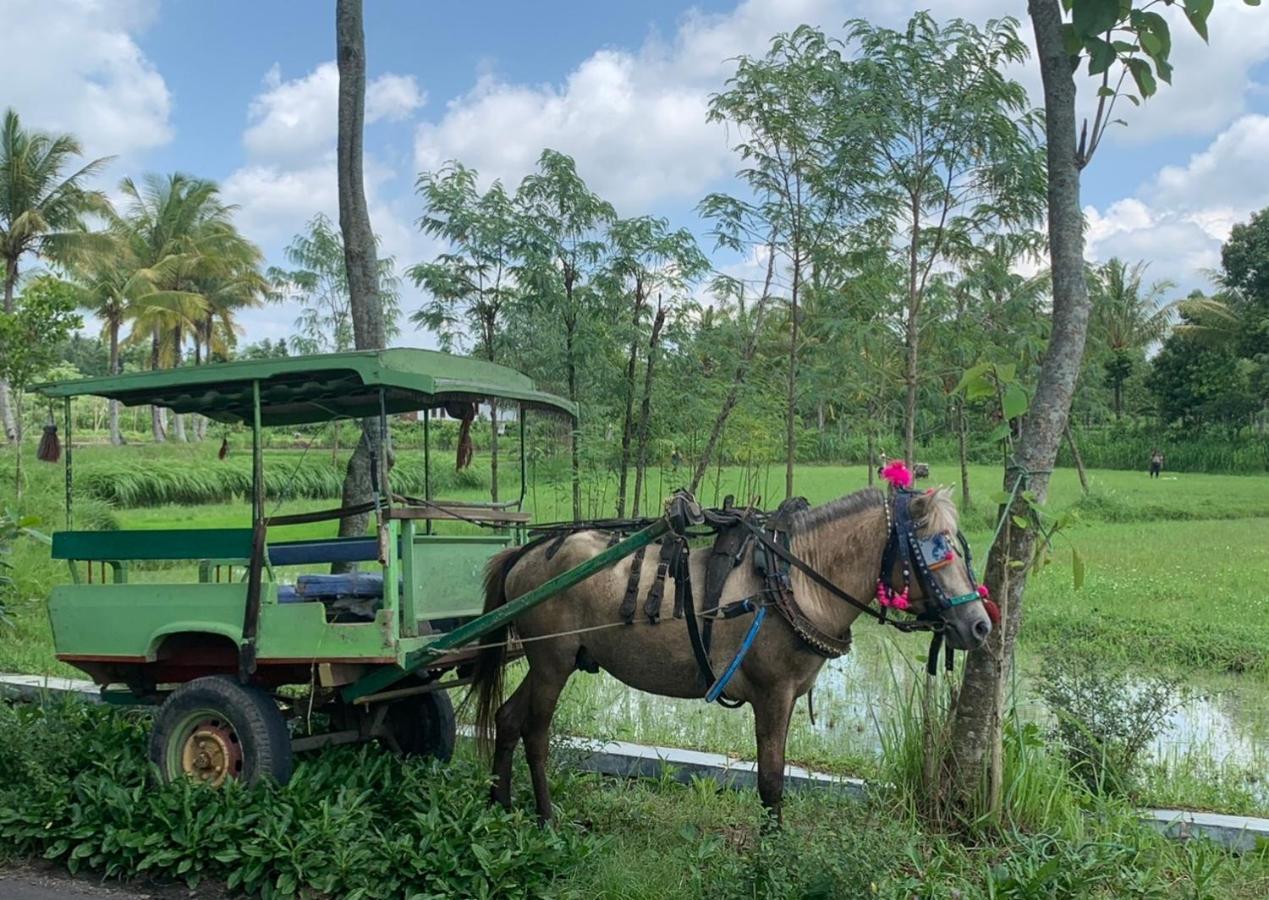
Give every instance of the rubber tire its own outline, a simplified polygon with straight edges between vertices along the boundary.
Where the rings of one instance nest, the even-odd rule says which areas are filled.
[[[448,762],[453,754],[456,738],[456,724],[452,702],[447,691],[442,690],[412,696],[395,701],[390,705],[385,722],[403,755],[435,759],[441,762]]]
[[[242,684],[231,676],[220,675],[199,678],[186,683],[170,694],[158,711],[151,732],[148,752],[163,782],[171,782],[181,777],[181,773],[168,771],[166,762],[169,742],[180,738],[174,731],[191,713],[204,709],[216,711],[231,724],[239,740],[243,755],[243,768],[239,780],[248,786],[269,780],[285,785],[291,776],[293,764],[290,735],[286,722],[275,701],[264,691]]]

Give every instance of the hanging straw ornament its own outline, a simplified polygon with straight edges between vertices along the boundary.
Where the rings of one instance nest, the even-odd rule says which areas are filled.
[[[218,460],[225,460],[229,453],[229,444],[227,434],[222,439],[222,443],[218,451]]]
[[[456,470],[462,470],[471,464],[474,453],[473,443],[470,434],[471,426],[477,412],[477,404],[473,402],[460,402],[447,403],[445,407],[446,412],[450,417],[460,419],[460,430],[457,447],[456,462]]]
[[[43,427],[43,432],[37,450],[37,459],[45,462],[54,463],[60,461],[61,449],[57,426],[54,422],[50,422]]]

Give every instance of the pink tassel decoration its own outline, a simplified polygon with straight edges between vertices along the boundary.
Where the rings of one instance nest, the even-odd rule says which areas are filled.
[[[913,474],[902,460],[895,460],[884,467],[880,473],[882,478],[896,488],[910,488],[913,482]]]

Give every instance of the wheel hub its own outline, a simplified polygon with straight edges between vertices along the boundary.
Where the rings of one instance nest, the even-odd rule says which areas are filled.
[[[240,742],[231,725],[222,719],[210,718],[195,723],[184,742],[181,751],[181,767],[185,775],[214,787],[222,785],[227,778],[239,776],[242,770],[242,751]]]

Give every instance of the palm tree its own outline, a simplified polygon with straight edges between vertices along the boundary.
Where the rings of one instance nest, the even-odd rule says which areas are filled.
[[[105,248],[80,255],[67,267],[80,291],[80,306],[92,312],[102,322],[102,335],[109,349],[108,373],[120,373],[120,340],[122,326],[130,318],[139,298],[151,292],[152,287],[139,270],[118,227],[104,233],[109,242]],[[117,446],[124,443],[119,424],[119,402],[113,399],[108,402],[110,442]]]
[[[82,148],[74,136],[24,130],[15,110],[7,109],[0,129],[0,257],[4,264],[3,312],[12,314],[21,258],[28,253],[65,263],[76,251],[94,243],[83,224],[88,213],[108,211],[108,202],[101,192],[85,188],[85,182],[108,162],[106,158],[94,160],[66,174],[73,158],[82,156]],[[14,425],[7,384],[0,380],[0,422],[9,441],[14,435]]]
[[[1108,382],[1113,390],[1114,413],[1117,419],[1122,416],[1122,388],[1135,367],[1137,354],[1165,335],[1176,302],[1161,304],[1162,298],[1176,286],[1170,281],[1157,281],[1146,287],[1143,282],[1147,263],[1139,262],[1130,266],[1116,257],[1090,272],[1093,334],[1097,336],[1108,355],[1103,362]]]
[[[119,187],[130,203],[119,223],[130,258],[137,266],[137,275],[149,288],[138,295],[129,315],[132,326],[129,342],[150,341],[150,363],[153,368],[179,365],[187,337],[193,337],[198,350],[215,344],[217,320],[228,327],[219,333],[233,335],[232,310],[255,302],[265,286],[257,272],[262,253],[239,233],[230,220],[234,208],[221,202],[216,183],[177,173],[168,176],[148,175],[140,185],[126,178]],[[155,441],[165,439],[162,411],[151,412]],[[176,424],[177,438],[183,437],[183,424],[178,416]]]

